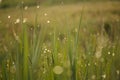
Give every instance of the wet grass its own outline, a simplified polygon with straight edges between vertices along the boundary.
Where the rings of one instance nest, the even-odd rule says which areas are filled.
[[[47,7],[43,6],[27,7],[21,7],[4,9],[0,10],[0,38],[0,80],[57,80],[112,80],[120,80],[120,64],[119,66],[120,61],[119,57],[120,57],[120,37],[119,33],[120,29],[120,17],[119,12],[120,8],[119,6],[119,2],[105,2],[93,3],[87,2],[85,3],[74,4],[68,5],[63,5]]]

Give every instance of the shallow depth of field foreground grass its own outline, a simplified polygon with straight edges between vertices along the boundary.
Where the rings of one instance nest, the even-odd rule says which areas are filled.
[[[51,6],[41,6],[37,5],[33,7],[29,7],[26,5],[21,4],[21,6],[13,7],[4,9],[0,9],[0,80],[120,80],[120,10],[119,1],[113,2],[83,2],[75,4],[69,4],[65,5],[63,4]]]

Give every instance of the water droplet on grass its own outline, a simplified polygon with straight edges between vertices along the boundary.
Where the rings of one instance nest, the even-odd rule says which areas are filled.
[[[49,14],[45,13],[44,16],[47,16]]]
[[[112,53],[108,52],[108,56],[109,55]]]
[[[49,24],[50,22],[48,19],[47,23]]]
[[[28,8],[28,6],[25,6],[24,9],[27,10]]]
[[[93,79],[91,80],[95,80],[96,76],[94,75],[93,74],[91,78]]]
[[[118,76],[120,73],[120,71],[118,70],[116,72]]]
[[[90,66],[90,63],[88,63],[88,66]]]
[[[27,18],[24,18],[23,21],[23,23],[26,23],[27,22]]]
[[[19,17],[17,20],[16,18],[15,24],[19,23],[20,21]]]
[[[37,8],[40,8],[39,4],[38,6],[37,4]]]
[[[113,58],[115,55],[115,53],[112,53]]]
[[[9,19],[12,17],[9,15],[8,18]]]
[[[106,78],[106,74],[103,74],[102,77],[104,80]]]

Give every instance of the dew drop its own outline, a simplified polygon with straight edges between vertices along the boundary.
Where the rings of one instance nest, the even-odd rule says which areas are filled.
[[[53,69],[53,71],[54,73],[60,75],[58,74],[62,74],[63,70],[64,69],[60,66],[55,66]]]

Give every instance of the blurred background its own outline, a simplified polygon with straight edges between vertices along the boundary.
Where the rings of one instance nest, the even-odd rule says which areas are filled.
[[[24,2],[25,5],[33,6],[37,4],[45,5],[49,5],[62,4],[74,3],[81,2],[91,1],[95,2],[102,1],[120,1],[120,0],[0,0],[0,2],[3,2],[1,3],[0,4],[0,8],[4,8],[16,6],[20,4],[22,2]]]
[[[62,80],[116,80],[120,80],[120,0],[0,0],[0,80]]]

